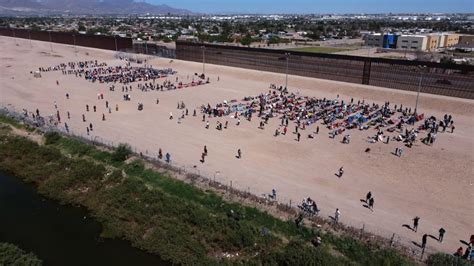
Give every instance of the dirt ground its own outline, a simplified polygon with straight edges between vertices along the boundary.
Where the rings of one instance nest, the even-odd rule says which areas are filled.
[[[104,61],[111,65],[125,64],[114,57],[116,52],[77,47],[77,55],[73,46],[53,44],[51,49],[50,43],[0,37],[0,105],[33,111],[38,108],[43,115],[55,113],[54,104],[56,100],[63,121],[67,122],[75,134],[85,135],[87,125],[92,121],[94,128],[91,138],[99,137],[115,144],[125,142],[146,154],[156,156],[159,148],[170,153],[173,162],[222,182],[258,195],[270,193],[272,188],[276,188],[278,200],[299,204],[303,197],[310,197],[316,201],[323,217],[332,216],[337,207],[341,212],[340,222],[390,238],[394,232],[398,241],[411,247],[420,242],[424,233],[437,237],[439,228],[444,227],[447,231],[443,244],[429,238],[428,251],[440,250],[453,253],[473,232],[474,208],[472,201],[474,186],[474,122],[473,117],[474,101],[449,97],[421,94],[419,104],[420,112],[441,117],[446,113],[453,115],[456,128],[454,133],[439,133],[435,145],[429,146],[417,141],[412,148],[404,148],[404,155],[399,158],[392,154],[396,147],[403,147],[397,142],[369,144],[366,139],[377,132],[373,129],[363,131],[351,130],[351,144],[341,144],[342,135],[332,139],[328,137],[328,129],[320,124],[320,132],[315,139],[305,138],[316,126],[308,127],[298,143],[293,134],[276,137],[272,136],[280,120],[271,119],[265,130],[258,129],[258,120],[245,121],[237,127],[233,118],[220,118],[221,122],[229,121],[229,128],[222,131],[215,130],[216,118],[210,118],[211,128],[206,130],[201,115],[187,117],[178,125],[176,117],[182,113],[177,108],[177,103],[183,101],[192,115],[192,110],[208,102],[212,105],[225,100],[240,100],[245,96],[252,96],[268,91],[269,83],[284,84],[285,75],[272,73],[206,64],[206,73],[212,82],[206,85],[164,92],[141,92],[133,83],[132,100],[128,102],[122,100],[121,84],[117,84],[115,92],[110,92],[107,84],[92,83],[72,75],[62,75],[60,71],[43,73],[42,78],[34,78],[30,71],[71,61],[92,60]],[[414,107],[416,94],[411,92],[309,78],[289,76],[290,92],[298,92],[303,95],[332,98],[339,96],[348,102],[351,98],[380,103],[387,101],[395,104]],[[190,80],[195,73],[202,73],[202,64],[154,57],[149,63],[156,68],[173,67],[182,81]],[[369,190],[375,198],[374,212],[365,208],[361,200]],[[417,234],[403,225],[411,225],[414,216],[421,217]],[[105,107],[106,99],[112,106],[119,105],[119,111],[109,114]],[[203,165],[199,160],[205,144],[209,153]],[[85,104],[98,105],[97,113],[85,111]],[[334,175],[342,165],[346,171],[341,179]],[[137,111],[137,102],[144,103],[144,111]],[[242,149],[242,159],[236,159],[236,151]],[[104,100],[96,99],[99,92],[104,93]],[[82,123],[81,114],[86,114],[87,123]],[[66,119],[66,111],[71,112],[71,120]],[[175,119],[169,120],[169,112],[174,113]],[[101,121],[103,112],[107,121]],[[367,148],[371,149],[370,153],[363,152]],[[64,96],[70,94],[69,100]]]

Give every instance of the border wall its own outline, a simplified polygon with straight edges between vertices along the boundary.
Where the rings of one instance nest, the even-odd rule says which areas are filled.
[[[177,57],[176,56],[175,49],[171,49],[166,47],[167,46],[159,45],[154,43],[140,42],[134,42],[133,45],[133,50],[135,53],[146,54],[161,57],[173,59]]]
[[[325,54],[243,47],[196,43],[181,41],[176,41],[176,59],[199,62],[204,59],[206,63],[281,73],[286,73],[286,65],[288,64],[288,74],[324,79],[370,85],[410,91],[417,91],[421,80],[421,92],[470,99],[474,99],[474,66],[468,65],[442,64],[438,63],[401,60],[330,54]]]
[[[68,32],[36,31],[26,29],[0,28],[0,35],[4,36],[20,38],[43,41],[57,43],[80,46],[102,49],[118,51],[130,50],[133,49],[133,43],[131,38],[127,38],[99,35],[94,35],[76,34]]]

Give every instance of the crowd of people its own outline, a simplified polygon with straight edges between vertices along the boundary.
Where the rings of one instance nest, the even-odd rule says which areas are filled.
[[[286,135],[290,126],[290,120],[294,126],[294,132],[297,136],[296,141],[300,140],[302,130],[306,130],[309,126],[317,124],[313,130],[308,131],[307,138],[314,139],[319,133],[319,125],[325,126],[329,131],[329,137],[334,138],[339,135],[344,135],[341,142],[348,145],[351,139],[350,130],[367,130],[372,129],[376,130],[375,135],[369,136],[367,143],[383,142],[388,144],[391,140],[403,143],[407,147],[411,148],[420,132],[426,132],[426,136],[422,141],[427,144],[433,144],[440,127],[444,133],[448,127],[453,131],[454,127],[452,116],[447,114],[440,120],[433,116],[426,119],[424,114],[418,114],[410,108],[391,104],[387,102],[381,105],[374,103],[367,103],[364,99],[356,102],[353,98],[347,102],[340,99],[339,95],[334,99],[320,98],[304,96],[297,93],[290,93],[285,89],[272,84],[269,91],[256,96],[249,96],[239,100],[224,101],[213,106],[209,104],[201,106],[201,113],[210,117],[230,119],[238,119],[242,117],[249,121],[255,116],[260,120],[258,128],[263,130],[271,117],[280,120],[279,126],[275,130],[274,136]],[[422,124],[417,127],[414,125],[421,120]],[[400,151],[396,154],[401,156]]]
[[[307,139],[314,139],[319,133],[319,126],[328,128],[328,137],[335,139],[337,135],[343,135],[341,143],[351,144],[351,130],[358,130],[363,131],[372,129],[376,132],[367,138],[367,143],[388,143],[393,140],[402,143],[410,149],[414,142],[418,141],[418,136],[421,132],[425,132],[426,136],[422,138],[422,142],[428,145],[433,145],[439,132],[454,131],[454,121],[451,115],[446,114],[441,120],[432,115],[425,119],[425,115],[418,113],[410,108],[391,104],[387,101],[383,104],[369,103],[364,100],[357,100],[351,99],[347,102],[339,98],[339,94],[335,99],[311,97],[289,92],[286,88],[271,84],[268,92],[253,96],[247,96],[240,100],[231,100],[218,103],[213,106],[209,103],[200,107],[207,130],[210,126],[210,119],[216,118],[216,130],[228,129],[230,119],[234,119],[236,127],[240,125],[241,118],[251,121],[254,116],[259,120],[259,130],[265,130],[270,119],[278,119],[279,123],[274,132],[275,137],[287,134],[290,126],[294,126],[297,141],[300,141],[302,131],[307,133]],[[108,88],[114,92],[116,83],[122,83],[123,100],[127,101],[131,100],[132,83],[137,82],[136,89],[141,92],[171,90],[209,83],[209,78],[202,75],[194,74],[197,78],[188,83],[181,81],[176,76],[175,83],[168,79],[160,83],[155,80],[168,77],[177,73],[172,68],[166,68],[161,70],[148,67],[132,67],[131,65],[110,67],[106,64],[95,61],[71,62],[50,67],[40,68],[41,72],[61,70],[64,75],[72,75],[83,77],[91,82],[108,83],[114,83]],[[106,121],[106,110],[111,115],[112,109],[102,95],[98,98],[105,101],[105,111],[101,112],[94,104],[90,110],[87,104],[85,111],[81,116],[88,135],[92,134],[94,128],[92,123],[87,120],[86,113],[97,113],[102,117],[102,121]],[[298,223],[302,223],[304,215],[311,217],[317,215],[320,211],[315,201],[307,196],[298,207],[303,215],[298,217]],[[182,113],[178,118],[178,124],[188,115],[188,110],[183,102],[178,102],[177,108]],[[62,123],[58,106],[54,103],[57,112],[46,119],[58,125]],[[365,201],[370,210],[374,211],[374,199],[372,192],[368,192]],[[165,156],[160,148],[158,152],[158,159],[164,159],[167,163],[171,163],[171,155],[168,151]],[[208,153],[208,149],[206,145],[200,156],[201,163],[205,163]],[[44,119],[37,109],[33,116],[44,124]],[[334,215],[335,223],[339,221],[341,213],[338,208]],[[341,165],[336,175],[341,178],[344,173],[344,169]],[[398,146],[394,154],[401,157],[403,149]],[[242,150],[237,148],[236,159],[242,159]],[[140,101],[137,108],[140,112],[144,109],[144,105]],[[65,130],[69,132],[69,125],[64,121]],[[67,111],[67,120],[71,120],[71,114]],[[115,112],[119,112],[118,104],[115,104]],[[272,191],[272,196],[276,199],[276,191]],[[170,121],[174,116],[170,111]],[[418,227],[418,221],[416,221],[415,232]],[[441,243],[444,233],[440,234]],[[197,116],[194,109],[193,116]],[[416,122],[421,122],[417,127]],[[160,103],[157,98],[156,104]]]
[[[61,70],[63,75],[70,74],[74,74],[79,73],[76,71],[89,68],[105,67],[108,65],[104,62],[99,62],[96,60],[89,60],[87,61],[78,61],[76,62],[72,61],[65,63],[61,63],[57,65],[46,67],[40,67],[37,69],[41,72],[44,72],[57,71]]]

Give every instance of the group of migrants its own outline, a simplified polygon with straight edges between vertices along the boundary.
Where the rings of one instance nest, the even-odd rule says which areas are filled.
[[[425,118],[425,114],[420,114],[410,108],[386,102],[382,105],[375,103],[368,103],[364,100],[356,101],[352,98],[347,102],[339,98],[339,94],[335,99],[320,98],[304,96],[297,93],[290,93],[282,87],[278,87],[272,84],[269,91],[258,95],[245,97],[241,100],[226,100],[213,106],[209,104],[200,106],[204,121],[205,116],[221,119],[235,119],[239,125],[241,117],[251,122],[253,116],[259,119],[259,129],[264,130],[270,118],[280,119],[279,125],[274,132],[274,136],[286,135],[290,126],[290,120],[294,126],[293,132],[296,136],[296,141],[300,141],[302,130],[306,130],[310,125],[317,124],[315,128],[307,133],[307,139],[314,139],[319,133],[319,124],[327,128],[330,139],[343,134],[342,143],[349,144],[351,140],[350,130],[376,130],[375,134],[368,137],[367,142],[372,143],[382,142],[387,144],[391,141],[399,142],[410,149],[421,132],[425,132],[427,136],[422,139],[423,143],[431,145],[435,142],[438,132],[444,132],[449,128],[451,133],[455,130],[454,123],[451,115],[446,114],[442,120],[432,116]],[[397,147],[395,154],[400,157],[403,151],[403,147]],[[418,127],[414,124],[422,122]],[[218,125],[223,123],[217,121]],[[207,128],[209,123],[207,118]],[[371,151],[367,148],[366,152]]]

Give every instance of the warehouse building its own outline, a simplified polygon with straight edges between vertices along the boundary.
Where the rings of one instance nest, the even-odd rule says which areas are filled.
[[[427,45],[428,37],[425,35],[399,35],[397,39],[397,49],[412,50],[418,50],[423,51],[427,50]]]

